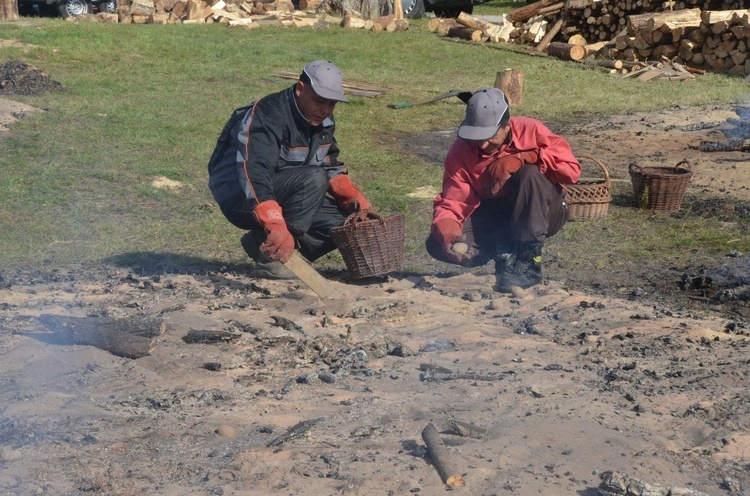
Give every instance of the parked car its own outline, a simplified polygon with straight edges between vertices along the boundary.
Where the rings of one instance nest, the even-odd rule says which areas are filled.
[[[93,13],[96,8],[100,12],[116,13],[116,0],[102,0],[95,5],[91,2],[87,0],[18,0],[19,15],[34,15],[36,12],[39,15],[59,15],[63,18],[76,17],[82,14]]]
[[[462,12],[472,14],[474,6],[487,2],[489,0],[402,0],[402,5],[404,17],[414,19],[423,17],[426,12],[433,12],[436,16],[445,18],[456,17]]]

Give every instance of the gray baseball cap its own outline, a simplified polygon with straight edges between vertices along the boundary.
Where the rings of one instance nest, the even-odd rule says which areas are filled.
[[[326,99],[348,103],[348,99],[344,96],[343,87],[343,74],[339,68],[331,62],[323,60],[319,60],[308,63],[305,67],[299,79],[310,85],[317,95]]]
[[[460,125],[457,133],[459,137],[467,140],[482,141],[492,138],[497,132],[504,117],[508,111],[508,104],[504,94],[500,89],[492,87],[477,90],[468,101],[464,120]]]

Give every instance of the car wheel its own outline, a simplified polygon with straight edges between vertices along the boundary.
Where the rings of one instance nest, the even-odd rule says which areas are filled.
[[[70,17],[76,17],[82,14],[89,14],[93,12],[93,6],[85,0],[65,0],[58,4],[58,9],[61,16],[64,20]]]
[[[106,0],[98,3],[99,12],[116,13],[117,5],[117,0]]]
[[[424,0],[402,0],[403,14],[405,18],[414,19],[418,19],[423,17],[425,12]]]
[[[456,18],[461,12],[465,12],[467,14],[472,14],[473,10],[473,6],[468,6],[461,9],[453,9],[437,10],[437,8],[434,12],[436,17],[445,18]]]

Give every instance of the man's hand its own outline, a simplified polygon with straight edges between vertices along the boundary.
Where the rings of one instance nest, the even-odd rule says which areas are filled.
[[[486,193],[492,197],[496,197],[512,174],[525,164],[536,164],[539,160],[539,155],[535,150],[531,150],[503,157],[488,166],[484,174],[484,181]]]
[[[260,245],[261,255],[266,257],[272,261],[279,261],[283,263],[289,260],[295,249],[295,240],[288,230],[283,216],[281,207],[276,201],[268,200],[257,205],[253,213],[255,218],[264,229],[267,235],[265,242]]]
[[[350,213],[369,209],[373,206],[364,196],[358,188],[353,185],[347,174],[340,174],[329,180],[329,191],[340,207]]]
[[[458,253],[453,250],[453,245],[457,243],[461,243],[465,240],[465,236],[463,235],[461,225],[455,220],[445,218],[439,219],[433,223],[431,231],[434,238],[441,247],[444,255],[446,259],[454,263],[463,265],[470,260],[473,255],[473,250],[462,253]]]

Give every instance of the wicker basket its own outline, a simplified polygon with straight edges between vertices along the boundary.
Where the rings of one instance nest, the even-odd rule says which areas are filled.
[[[566,191],[566,195],[565,200],[569,207],[568,214],[568,220],[586,220],[604,217],[607,215],[609,205],[612,199],[610,178],[606,167],[598,160],[592,157],[586,156],[579,156],[578,159],[584,159],[593,161],[603,172],[604,178],[600,180],[580,180],[578,183],[565,185]]]
[[[382,276],[403,268],[405,236],[404,227],[404,214],[402,213],[385,218],[370,210],[350,215],[342,226],[332,229],[330,233],[343,257],[348,270],[351,276],[356,279],[371,277]]]
[[[688,184],[693,174],[687,161],[683,161],[672,167],[640,167],[633,163],[629,167],[632,182],[636,205],[640,208],[656,211],[671,212],[679,210]]]

